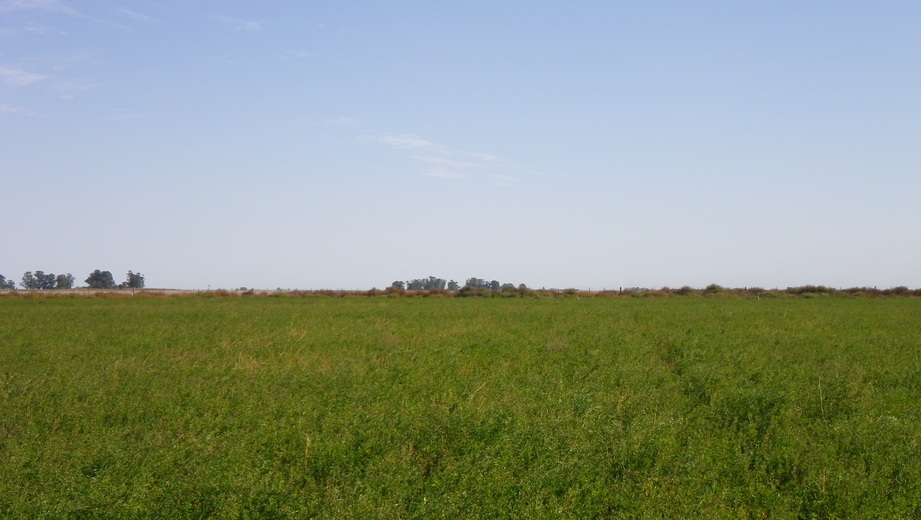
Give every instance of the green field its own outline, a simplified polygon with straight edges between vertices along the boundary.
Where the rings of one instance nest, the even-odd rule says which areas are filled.
[[[921,298],[589,298],[175,297],[0,298],[0,518],[921,518]]]

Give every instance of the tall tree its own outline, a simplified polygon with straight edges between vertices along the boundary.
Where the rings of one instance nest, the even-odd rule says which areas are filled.
[[[4,275],[0,275],[0,289],[15,290],[15,282],[10,279],[6,279]]]
[[[89,288],[100,289],[109,289],[117,287],[112,275],[110,271],[101,271],[97,269],[89,275],[85,282]]]
[[[37,288],[41,290],[48,290],[55,289],[56,283],[56,276],[52,273],[47,273],[47,274],[42,271],[35,271],[35,278],[37,282]]]
[[[444,289],[447,282],[443,279],[438,278],[430,275],[427,279],[414,279],[407,282],[406,287],[407,290],[435,290]]]
[[[128,288],[134,288],[132,289],[143,288],[145,285],[145,281],[144,276],[140,273],[134,273],[129,270],[126,276],[126,280],[121,286]]]
[[[57,275],[56,280],[56,289],[69,289],[73,288],[75,280],[73,275],[69,273]]]
[[[489,289],[489,283],[483,279],[472,277],[466,280],[465,286],[474,289]]]
[[[31,271],[28,271],[23,274],[20,284],[23,288],[29,290],[34,289],[38,289],[39,282],[36,277]]]

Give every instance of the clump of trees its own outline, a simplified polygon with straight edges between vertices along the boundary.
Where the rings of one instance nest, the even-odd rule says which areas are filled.
[[[145,281],[144,276],[140,273],[134,273],[129,270],[126,276],[126,281],[122,283],[119,287],[124,288],[135,288],[133,289],[142,288],[145,286]]]
[[[430,276],[428,278],[416,279],[404,281],[395,281],[391,284],[391,288],[398,290],[421,291],[446,290],[458,290],[458,283],[453,280],[449,282],[441,278]]]
[[[112,274],[110,271],[101,271],[97,269],[86,278],[85,282],[89,288],[96,289],[111,289],[117,287]]]
[[[34,272],[28,271],[22,275],[20,285],[25,289],[39,290],[66,289],[72,288],[75,281],[73,275],[69,273],[58,275],[51,273],[44,273],[41,269]]]
[[[474,277],[468,278],[463,286],[454,280],[447,281],[441,278],[430,276],[429,277],[404,281],[398,280],[393,282],[388,290],[392,292],[417,291],[444,291],[457,292],[462,295],[468,295],[472,293],[490,292],[497,293],[501,292],[505,293],[529,290],[525,284],[516,285],[509,283],[501,283],[496,280],[488,281],[484,279]]]
[[[75,282],[75,277],[69,273],[56,275],[52,273],[46,273],[40,270],[28,271],[24,273],[19,284],[24,289],[33,290],[73,289]],[[144,274],[128,271],[125,282],[116,285],[112,273],[98,269],[89,274],[85,281],[86,287],[96,289],[135,288],[143,288],[145,284]],[[0,289],[7,290],[15,290],[16,286],[13,280],[7,279],[4,275],[0,275]]]
[[[8,280],[4,275],[0,275],[0,290],[11,290],[15,289],[15,284],[13,280]]]
[[[112,289],[117,288],[121,289],[130,288],[132,289],[143,288],[145,284],[144,276],[140,273],[135,273],[129,270],[126,276],[126,280],[118,284],[115,283],[113,276],[110,271],[101,271],[97,269],[89,275],[85,282],[89,288],[98,289]]]
[[[702,288],[694,288],[687,286],[676,288],[663,287],[658,289],[638,287],[621,287],[613,290],[585,291],[572,288],[566,289],[532,289],[523,284],[516,286],[510,283],[501,283],[495,280],[488,281],[480,278],[469,278],[461,288],[453,280],[447,283],[442,279],[434,277],[405,281],[395,281],[386,291],[370,290],[365,295],[374,296],[382,294],[394,296],[423,296],[438,295],[468,297],[472,296],[495,297],[576,297],[580,298],[619,297],[645,298],[654,297],[700,297],[753,299],[787,297],[811,298],[816,297],[847,297],[888,296],[921,297],[921,289],[912,289],[902,286],[884,289],[861,287],[842,289],[810,285],[780,289],[766,289],[758,287],[731,288],[712,283]]]

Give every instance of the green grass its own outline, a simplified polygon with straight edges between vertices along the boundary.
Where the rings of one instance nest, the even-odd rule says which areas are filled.
[[[921,298],[722,299],[718,298],[481,299],[477,298],[78,298],[0,299],[0,518],[921,518]]]

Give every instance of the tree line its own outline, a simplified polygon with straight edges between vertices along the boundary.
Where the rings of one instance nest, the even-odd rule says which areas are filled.
[[[486,290],[495,292],[516,290],[516,285],[509,283],[501,283],[496,280],[488,281],[484,279],[472,277],[467,279],[463,286],[454,280],[447,281],[444,279],[431,276],[427,278],[414,279],[404,281],[398,280],[393,282],[390,287],[393,290],[416,291],[449,290],[447,291],[478,290]],[[524,283],[517,285],[517,290],[523,291],[528,289]]]
[[[71,273],[57,275],[38,270],[34,272],[28,271],[24,273],[19,284],[24,289],[33,290],[73,289],[75,284],[75,278]],[[86,287],[91,289],[144,288],[145,284],[144,275],[129,270],[124,282],[116,283],[111,272],[96,269],[85,279]],[[15,290],[17,285],[12,279],[8,279],[0,273],[0,289]]]

